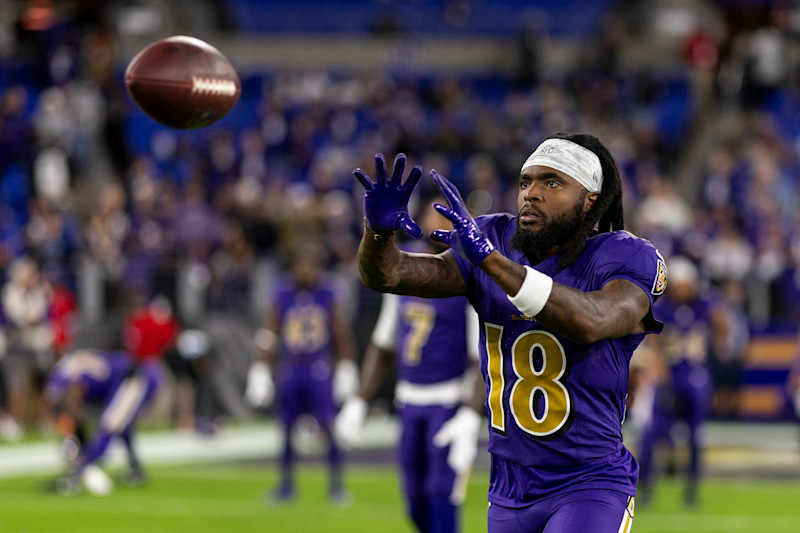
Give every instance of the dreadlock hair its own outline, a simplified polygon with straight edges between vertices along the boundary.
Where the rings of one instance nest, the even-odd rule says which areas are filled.
[[[573,237],[568,241],[566,250],[559,261],[559,268],[565,268],[574,262],[583,250],[586,240],[596,233],[602,233],[624,229],[624,219],[622,197],[622,186],[618,168],[611,154],[598,138],[590,134],[558,132],[548,138],[563,139],[573,142],[593,152],[598,156],[601,166],[603,177],[603,182],[600,195],[579,226]]]

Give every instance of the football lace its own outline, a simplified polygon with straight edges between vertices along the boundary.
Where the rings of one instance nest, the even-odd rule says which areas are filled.
[[[192,77],[192,84],[191,95],[218,95],[233,96],[236,92],[236,85],[233,81],[227,80],[199,77]]]

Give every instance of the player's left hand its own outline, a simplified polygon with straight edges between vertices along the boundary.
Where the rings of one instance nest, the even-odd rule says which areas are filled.
[[[436,446],[441,447],[450,446],[448,457],[448,465],[457,473],[463,473],[470,470],[477,454],[478,439],[481,423],[481,416],[473,409],[467,406],[462,406],[451,419],[445,422],[435,435],[433,441]]]
[[[441,214],[452,222],[454,229],[450,231],[444,230],[436,230],[431,233],[431,238],[447,245],[456,253],[470,261],[475,266],[479,265],[495,248],[482,232],[468,210],[465,203],[458,190],[451,182],[432,169],[431,175],[438,189],[450,206],[449,208],[439,203],[434,203],[434,208]]]
[[[347,359],[338,361],[333,378],[333,396],[336,403],[340,404],[358,392],[359,382],[358,370],[354,361]]]

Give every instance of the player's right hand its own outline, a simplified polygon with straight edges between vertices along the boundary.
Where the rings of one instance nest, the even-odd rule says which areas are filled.
[[[384,156],[380,153],[375,155],[377,181],[373,182],[359,167],[352,172],[365,189],[364,211],[367,225],[372,232],[382,235],[388,235],[401,228],[413,238],[418,239],[422,236],[422,229],[413,221],[408,212],[408,201],[422,174],[422,167],[414,166],[404,184],[402,179],[406,164],[406,158],[405,154],[399,154],[395,157],[392,176],[387,180],[388,173]]]
[[[362,437],[362,431],[367,411],[367,405],[364,399],[359,396],[355,395],[346,400],[341,409],[334,422],[334,436],[341,445],[350,448],[356,447],[361,443]]]
[[[247,385],[245,393],[245,398],[248,403],[255,407],[268,407],[273,401],[275,392],[275,388],[270,369],[266,363],[258,361],[251,365],[248,374]]]
[[[431,239],[448,245],[454,252],[470,261],[473,265],[477,266],[496,249],[491,242],[483,233],[467,208],[465,203],[458,190],[451,182],[434,170],[430,171],[435,184],[448,203],[450,207],[435,202],[433,207],[453,224],[453,230],[436,230],[431,233]]]

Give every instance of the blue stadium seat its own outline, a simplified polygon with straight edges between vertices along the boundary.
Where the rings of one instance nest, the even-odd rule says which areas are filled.
[[[549,15],[543,20],[548,33],[552,35],[566,35],[581,38],[591,34],[602,16],[614,3],[608,0],[565,0],[556,3],[548,0],[480,0],[469,2],[471,12],[456,24],[447,18],[445,0],[409,1],[386,3],[369,0],[335,1],[313,0],[273,0],[269,2],[258,0],[226,0],[225,4],[238,30],[251,33],[274,32],[365,33],[372,30],[381,17],[393,18],[400,28],[411,33],[438,35],[478,34],[504,36],[515,33],[526,15],[547,11]]]

